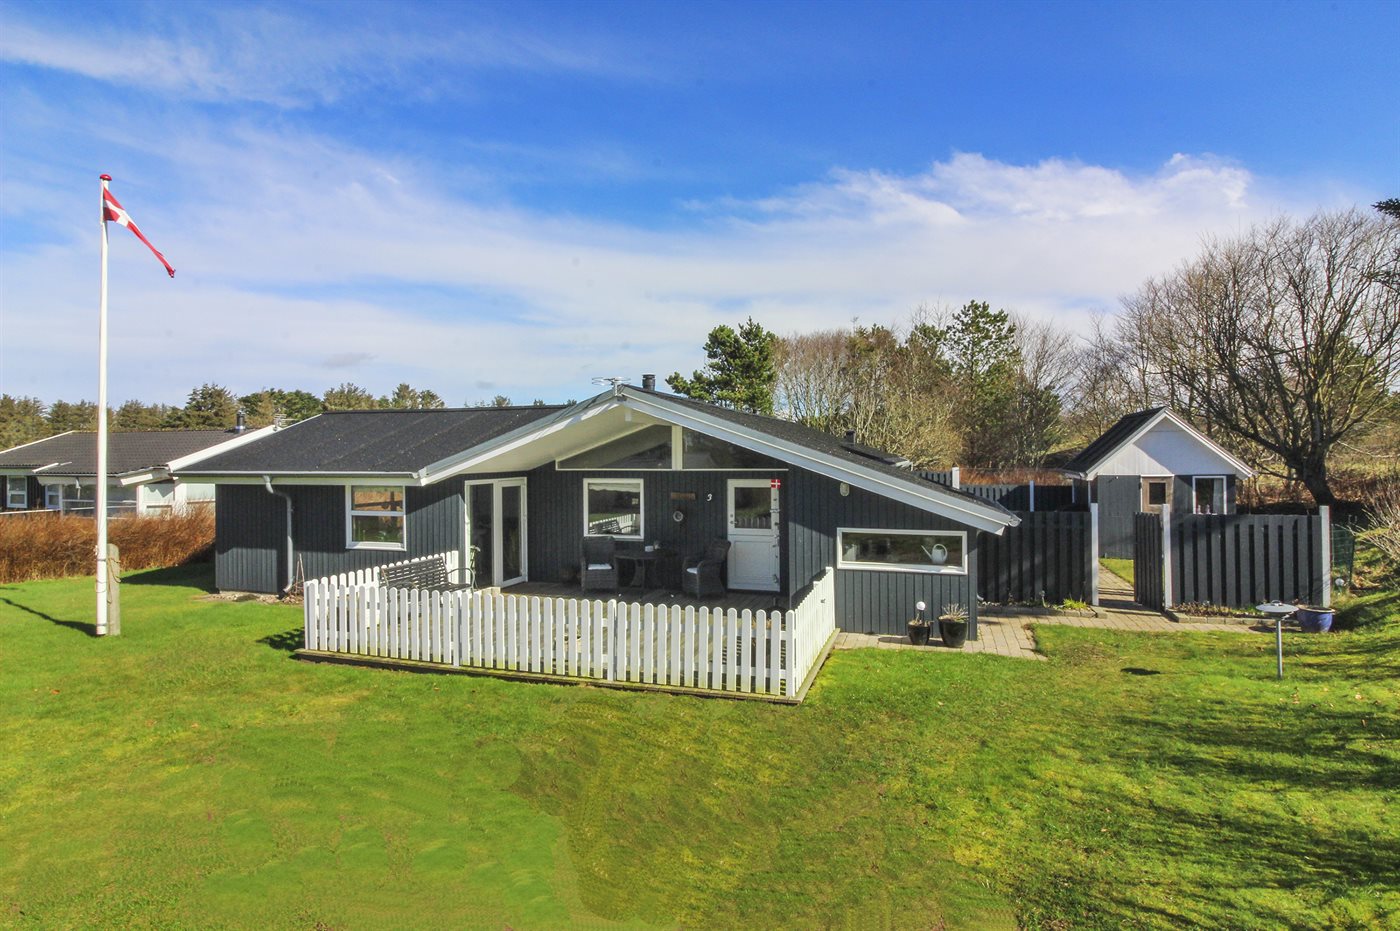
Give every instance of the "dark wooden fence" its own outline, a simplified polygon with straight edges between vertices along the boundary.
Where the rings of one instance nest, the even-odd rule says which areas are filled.
[[[1162,548],[1162,527],[1160,514],[1152,513],[1140,513],[1135,516],[1134,563],[1134,600],[1145,606],[1160,611],[1164,606]]]
[[[1091,598],[1095,563],[1092,556],[1090,514],[1078,511],[1016,512],[1022,524],[1006,529],[1000,536],[984,532],[978,538],[978,594],[986,600],[998,602],[1044,601],[1057,604],[1069,598],[1087,601]]]
[[[1013,484],[963,483],[956,487],[963,492],[998,503],[1009,510],[1018,511],[1030,511],[1033,505],[1035,512],[1087,507],[1087,502],[1076,502],[1074,488],[1070,485],[1034,485],[1032,500],[1032,486],[1028,483]],[[917,473],[924,479],[949,486],[953,485],[953,470],[925,471]]]
[[[1170,533],[1171,605],[1206,604],[1242,607],[1272,601],[1319,603],[1328,581],[1323,561],[1322,520],[1319,515],[1186,515],[1173,520]],[[1157,514],[1138,514],[1135,526],[1135,597],[1140,603],[1160,609],[1165,601],[1162,585],[1162,524]]]
[[[1267,601],[1319,603],[1326,583],[1322,565],[1321,520],[1317,515],[1189,515],[1173,522],[1171,537],[1173,604],[1199,603],[1236,606],[1250,606]]]

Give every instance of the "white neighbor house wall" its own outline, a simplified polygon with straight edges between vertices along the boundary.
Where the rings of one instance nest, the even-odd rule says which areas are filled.
[[[1133,442],[1124,446],[1094,471],[1098,476],[1152,476],[1239,475],[1237,466],[1165,417]]]

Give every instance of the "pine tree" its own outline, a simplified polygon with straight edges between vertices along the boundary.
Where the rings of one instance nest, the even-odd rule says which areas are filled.
[[[676,372],[667,378],[667,384],[678,393],[695,399],[741,411],[771,415],[774,409],[774,392],[777,380],[776,360],[777,336],[750,318],[736,331],[726,324],[712,329],[704,346],[708,362],[703,370],[695,371],[689,379]]]

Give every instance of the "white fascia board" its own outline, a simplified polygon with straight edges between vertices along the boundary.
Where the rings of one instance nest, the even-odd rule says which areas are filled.
[[[62,433],[21,444],[0,451],[0,453],[6,453],[15,451],[39,444],[59,437],[66,436],[79,431],[71,430]]]
[[[1017,526],[1020,520],[1008,512],[1005,519],[993,516],[970,502],[939,493],[935,488],[929,493],[855,464],[766,435],[719,418],[710,417],[687,408],[671,405],[652,395],[632,395],[624,386],[623,393],[629,402],[646,413],[734,443],[740,446],[804,467],[863,489],[926,511],[934,511],[977,529],[999,534],[1008,526]]]
[[[620,406],[613,393],[609,391],[559,412],[555,415],[542,421],[533,422],[485,443],[473,447],[429,465],[416,474],[424,485],[432,484],[465,472],[477,464],[544,438],[568,427],[585,421]]]
[[[275,424],[236,435],[230,439],[170,461],[166,466],[167,471],[172,473],[211,456],[223,453],[268,435],[276,431]]]
[[[337,485],[377,483],[404,486],[418,486],[422,484],[413,473],[403,472],[322,473],[316,472],[280,472],[264,470],[257,472],[184,472],[179,477],[180,481],[187,483],[232,484],[247,484],[264,485],[264,476],[270,476],[273,482],[280,485]]]
[[[1224,459],[1235,468],[1239,477],[1248,478],[1255,474],[1252,469],[1168,408],[1164,408],[1121,443],[1103,455],[1093,468],[1077,475],[1086,480],[1092,480],[1098,477],[1103,467],[1126,447],[1133,444],[1163,420],[1168,419]]]
[[[169,470],[162,468],[151,468],[125,473],[115,476],[121,486],[126,487],[164,480],[170,477]]]

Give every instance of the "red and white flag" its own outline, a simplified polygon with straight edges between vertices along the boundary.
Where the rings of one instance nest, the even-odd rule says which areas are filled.
[[[103,220],[117,223],[129,229],[140,241],[146,245],[165,267],[170,277],[174,278],[175,270],[166,259],[161,252],[154,247],[131,219],[126,211],[108,189],[103,188],[104,208]]]

